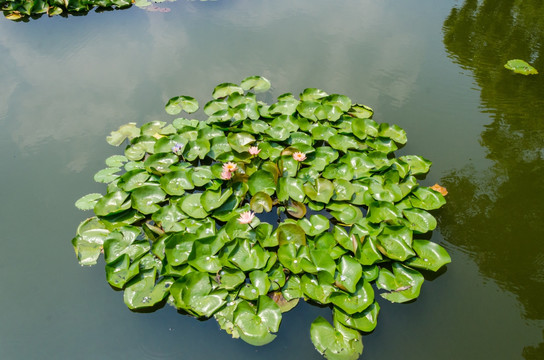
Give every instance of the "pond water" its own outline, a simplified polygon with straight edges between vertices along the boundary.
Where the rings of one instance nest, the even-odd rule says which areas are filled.
[[[103,263],[91,268],[79,267],[70,242],[80,221],[91,215],[77,210],[72,203],[84,194],[104,191],[104,186],[93,182],[93,174],[104,167],[104,158],[121,151],[106,144],[105,137],[123,123],[173,119],[162,110],[168,98],[181,94],[194,96],[202,104],[210,99],[213,87],[222,82],[238,82],[249,75],[263,75],[272,82],[271,97],[312,87],[348,95],[352,100],[374,107],[376,121],[395,123],[407,130],[409,142],[396,155],[418,154],[435,162],[423,185],[442,184],[449,189],[448,204],[434,213],[440,221],[431,238],[449,250],[453,260],[441,274],[425,282],[417,302],[400,305],[382,301],[377,330],[364,337],[363,359],[544,359],[544,233],[542,226],[544,191],[544,82],[541,75],[529,77],[515,75],[502,67],[509,58],[524,58],[544,73],[544,7],[540,0],[510,1],[407,0],[403,1],[246,0],[180,1],[160,5],[172,9],[168,12],[151,12],[136,8],[80,16],[42,18],[24,23],[0,19],[0,163],[2,169],[0,219],[2,234],[0,257],[0,359],[322,359],[309,340],[310,323],[319,315],[330,318],[330,310],[303,304],[284,315],[278,338],[266,347],[254,347],[229,337],[214,320],[203,322],[178,314],[169,306],[152,313],[134,313],[126,308],[121,294],[106,284]]]

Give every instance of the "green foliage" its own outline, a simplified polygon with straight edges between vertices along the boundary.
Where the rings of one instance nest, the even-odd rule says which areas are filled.
[[[532,66],[523,60],[519,59],[511,59],[503,66],[507,69],[511,70],[516,73],[526,75],[533,75],[538,74],[538,71]]]
[[[70,14],[76,15],[80,14],[84,14],[96,8],[97,12],[106,9],[124,9],[129,8],[133,5],[140,8],[146,8],[150,11],[169,12],[170,8],[162,7],[152,6],[153,3],[161,3],[165,0],[62,0],[0,0],[0,7],[7,19],[17,21],[28,21],[30,18],[35,19],[40,17],[45,14],[51,17],[57,15],[66,16]],[[194,105],[186,103],[180,106],[191,109]],[[261,83],[253,85],[255,89],[259,89],[264,86]],[[168,107],[168,111],[176,111],[174,106]],[[167,1],[177,1],[175,0],[166,0]],[[176,102],[175,98],[171,101]]]
[[[409,301],[418,297],[424,278],[415,268],[436,271],[451,260],[446,251],[435,243],[416,237],[435,229],[437,220],[426,210],[438,209],[446,201],[438,191],[418,185],[414,175],[427,173],[431,162],[418,156],[392,157],[391,152],[407,140],[405,131],[396,125],[380,124],[370,119],[372,111],[368,106],[354,104],[344,95],[329,95],[319,89],[305,89],[298,100],[291,94],[283,94],[270,106],[257,100],[253,92],[265,91],[271,86],[267,79],[253,75],[239,85],[228,83],[218,85],[213,92],[213,99],[204,106],[205,120],[176,118],[171,126],[157,120],[138,127],[133,124],[123,125],[107,138],[113,146],[128,141],[123,155],[113,155],[106,160],[107,168],[98,172],[94,180],[107,184],[107,195],[89,194],[78,200],[75,205],[82,210],[93,209],[96,215],[80,224],[73,245],[81,265],[93,265],[104,251],[107,282],[124,291],[125,302],[130,309],[157,307],[167,301],[183,312],[201,318],[215,317],[223,330],[253,345],[265,345],[274,339],[281,323],[282,313],[291,310],[303,298],[333,308],[334,325],[319,318],[311,326],[311,337],[317,349],[329,359],[356,359],[362,351],[361,333],[372,331],[376,325],[379,309],[372,284],[388,292],[380,295],[393,302]],[[165,111],[170,114],[193,113],[198,107],[197,101],[190,96],[178,96],[169,100]],[[277,226],[255,217],[256,212],[270,219],[277,212]]]

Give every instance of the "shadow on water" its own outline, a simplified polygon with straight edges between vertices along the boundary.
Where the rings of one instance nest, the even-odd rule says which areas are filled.
[[[472,255],[482,274],[496,280],[502,288],[514,294],[523,306],[524,317],[528,320],[544,321],[544,302],[541,295],[544,284],[544,242],[542,226],[544,191],[544,114],[544,87],[543,74],[528,77],[517,75],[503,68],[507,60],[517,58],[527,61],[544,73],[544,3],[539,0],[514,1],[466,0],[460,7],[452,9],[443,26],[445,48],[452,60],[471,73],[480,89],[482,111],[490,114],[491,121],[481,134],[480,144],[487,149],[487,158],[494,162],[487,170],[479,171],[470,165],[453,171],[441,180],[452,195],[448,200],[448,205],[439,215],[440,228],[448,241]],[[542,359],[544,354],[544,342],[533,347],[527,345],[522,354],[525,359]]]

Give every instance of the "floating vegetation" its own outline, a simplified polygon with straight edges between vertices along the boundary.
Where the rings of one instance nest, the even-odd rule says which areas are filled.
[[[393,156],[394,151],[407,141],[406,133],[400,126],[372,121],[373,110],[367,106],[353,103],[347,96],[327,93],[315,88],[305,89],[298,98],[289,93],[281,95],[271,106],[258,100],[256,94],[270,89],[270,82],[258,75],[244,79],[240,84],[224,83],[214,88],[213,99],[204,105],[205,120],[177,118],[170,124],[155,120],[138,127],[133,123],[123,125],[107,138],[108,143],[118,146],[128,141],[123,155],[114,155],[106,159],[106,168],[96,173],[95,180],[108,185],[106,194],[89,194],[78,200],[75,205],[82,210],[93,210],[96,215],[80,223],[72,243],[81,265],[94,265],[103,252],[106,265],[106,278],[111,286],[124,290],[124,301],[130,309],[158,307],[168,303],[184,313],[199,318],[214,317],[226,332],[253,345],[265,345],[276,337],[283,314],[296,306],[300,299],[331,307],[333,324],[320,317],[311,324],[310,334],[316,349],[328,359],[357,359],[363,351],[362,334],[374,330],[380,308],[375,299],[375,290],[383,290],[380,295],[391,302],[406,302],[418,298],[425,277],[417,270],[436,271],[452,260],[445,249],[421,236],[435,229],[437,222],[429,212],[445,204],[445,188],[420,186],[416,177],[429,171],[432,162],[417,155]],[[165,107],[167,114],[194,113],[200,108],[197,100],[189,96],[178,96],[169,100]]]
[[[148,11],[163,12],[169,12],[170,8],[156,6],[155,3],[161,3],[167,1],[176,1],[174,0],[154,0],[150,1],[146,0],[78,0],[0,0],[0,8],[3,12],[6,18],[12,20],[28,21],[30,19],[36,19],[44,15],[53,16],[57,15],[66,16],[69,14],[74,15],[84,15],[93,9],[98,12],[116,9],[126,9],[134,5]]]
[[[504,66],[505,68],[513,71],[516,73],[526,75],[531,75],[538,74],[538,71],[533,67],[529,64],[523,60],[517,59],[512,59],[514,60],[509,60]]]

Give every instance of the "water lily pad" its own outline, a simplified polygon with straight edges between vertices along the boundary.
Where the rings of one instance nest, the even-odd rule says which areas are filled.
[[[410,225],[410,229],[418,233],[425,233],[433,230],[437,227],[437,222],[435,218],[429,213],[427,211],[415,208],[411,208],[407,209],[403,209],[402,212],[407,220],[408,219]]]
[[[413,191],[410,199],[413,206],[419,208],[426,210],[432,210],[437,209],[444,205],[446,201],[442,194],[436,191],[426,187],[419,187]]]
[[[99,216],[104,216],[118,213],[128,209],[132,206],[129,198],[128,200],[129,194],[123,191],[115,191],[107,194],[98,200],[94,208],[95,214]]]
[[[356,293],[356,286],[362,276],[362,267],[360,263],[352,257],[347,255],[341,257],[338,263],[338,272],[336,278],[336,282],[337,286],[346,291],[350,293]]]
[[[310,333],[312,342],[317,350],[329,360],[357,360],[362,353],[363,349],[362,338],[361,334],[357,331],[346,327],[337,321],[334,327],[326,320],[322,317],[319,317],[312,322]]]
[[[168,295],[168,291],[170,287],[174,282],[172,278],[162,278],[159,282],[155,283],[156,279],[156,269],[152,270],[139,275],[138,281],[134,282],[125,289],[124,296],[124,303],[131,309],[137,309],[150,307],[155,305],[164,299]]]
[[[357,118],[352,120],[352,126],[353,134],[362,140],[368,137],[374,137],[378,136],[379,132],[379,126],[374,120],[363,118]]]
[[[334,319],[346,326],[350,328],[365,332],[370,332],[374,330],[377,325],[377,319],[380,309],[379,304],[375,301],[362,312],[353,314],[352,315],[348,314],[336,306],[334,309]]]
[[[362,279],[356,284],[356,290],[352,293],[341,291],[334,292],[330,297],[330,301],[348,314],[360,313],[368,307],[374,302],[374,292],[370,283]]]
[[[311,200],[320,202],[324,203],[328,203],[332,197],[334,193],[334,187],[332,182],[326,179],[320,178],[316,180],[315,184],[309,183],[304,183],[304,192]]]
[[[240,302],[234,312],[234,322],[242,339],[249,344],[256,346],[266,345],[275,339],[276,335],[271,334],[278,331],[281,320],[281,311],[278,305],[271,299],[267,296],[259,296],[257,306],[252,305],[246,301]]]
[[[148,185],[137,188],[131,193],[132,207],[144,214],[150,214],[155,212],[159,210],[161,205],[157,205],[165,200],[166,194],[160,187],[151,185]]]
[[[438,271],[443,266],[451,262],[451,257],[443,247],[433,242],[426,240],[416,239],[413,243],[413,248],[417,254],[417,257],[413,257],[404,262],[408,265],[416,268],[434,271]]]
[[[387,257],[394,260],[403,261],[415,255],[415,252],[411,249],[412,241],[412,231],[403,226],[386,226],[377,238],[377,248]]]
[[[424,174],[428,172],[432,164],[432,162],[420,156],[414,155],[408,155],[398,158],[401,160],[409,164],[411,174],[414,175],[420,174]]]
[[[144,161],[144,165],[146,169],[149,173],[163,174],[167,173],[171,171],[169,168],[171,165],[176,164],[179,160],[178,156],[172,153],[157,153],[152,155],[151,155]]]
[[[276,189],[276,184],[274,176],[269,172],[265,170],[258,170],[250,176],[248,180],[249,192],[253,196],[259,192],[263,192],[269,195],[273,195]]]
[[[533,67],[529,64],[523,60],[519,59],[512,59],[514,60],[509,60],[504,66],[505,68],[513,71],[516,73],[526,75],[531,75],[538,74],[538,71]]]
[[[392,272],[385,268],[380,268],[380,274],[376,282],[378,288],[386,290],[390,292],[379,294],[384,298],[394,303],[400,303],[412,300],[418,297],[424,280],[423,276],[419,272],[397,262],[394,262],[392,266],[393,272]]]
[[[303,90],[303,91],[300,95],[300,99],[304,101],[313,101],[321,99],[327,96],[328,94],[324,91],[320,89],[314,88],[307,88]]]
[[[179,196],[184,194],[186,190],[192,190],[194,187],[191,171],[183,169],[181,170],[173,171],[161,177],[160,182],[161,187],[167,194]]]
[[[198,101],[190,96],[177,96],[168,100],[167,104],[165,106],[165,110],[168,114],[173,115],[179,114],[182,110],[188,113],[193,113],[197,111],[199,107]]]
[[[260,76],[251,76],[242,80],[241,84],[240,84],[242,89],[246,91],[252,90],[256,93],[259,93],[264,92],[270,89],[271,85],[269,81],[265,78]]]
[[[140,134],[140,129],[136,125],[136,123],[129,123],[119,127],[118,131],[114,131],[107,137],[107,141],[110,145],[117,146],[123,143],[126,139],[131,140],[139,136]]]
[[[204,208],[201,201],[202,193],[193,193],[186,197],[181,204],[181,209],[188,215],[196,219],[200,219],[204,218],[208,216],[208,212]]]
[[[320,234],[328,230],[330,226],[329,220],[324,216],[320,214],[312,214],[308,220],[308,218],[304,218],[298,221],[298,224],[304,231],[308,236],[315,236]]]
[[[103,195],[98,193],[92,193],[84,196],[79,199],[75,202],[75,205],[78,209],[83,210],[92,210],[96,204],[97,202]]]
[[[243,88],[235,84],[231,83],[222,83],[215,87],[212,96],[214,99],[223,98],[230,95],[231,94],[236,93],[243,94],[244,92]]]
[[[96,182],[105,183],[109,183],[113,181],[119,177],[121,175],[117,174],[121,169],[117,167],[113,167],[115,168],[106,168],[99,171],[94,175],[94,179]]]

